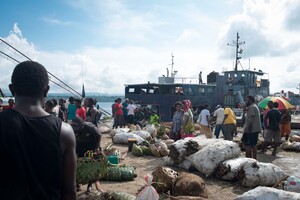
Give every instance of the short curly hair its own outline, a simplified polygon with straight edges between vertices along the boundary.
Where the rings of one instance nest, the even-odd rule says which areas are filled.
[[[43,66],[37,62],[31,61],[26,61],[19,63],[15,68],[12,74],[11,81],[13,87],[14,93],[18,94],[16,95],[35,97],[39,97],[43,95],[43,93],[49,84],[49,78],[48,73],[44,66]]]

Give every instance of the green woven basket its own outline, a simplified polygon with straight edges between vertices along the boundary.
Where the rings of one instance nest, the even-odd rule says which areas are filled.
[[[79,184],[85,184],[99,180],[106,176],[107,172],[107,161],[106,157],[103,157],[99,159],[95,159],[87,157],[77,158],[76,182]]]

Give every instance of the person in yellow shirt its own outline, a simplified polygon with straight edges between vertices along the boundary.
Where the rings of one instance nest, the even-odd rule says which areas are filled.
[[[236,131],[236,117],[233,111],[229,107],[225,107],[224,112],[223,128],[224,132],[224,139],[232,141],[233,140],[233,136]]]

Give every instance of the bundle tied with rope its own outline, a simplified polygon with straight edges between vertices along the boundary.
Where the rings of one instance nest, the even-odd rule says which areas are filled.
[[[76,180],[77,184],[86,184],[91,182],[95,182],[106,176],[107,172],[107,162],[106,156],[98,152],[97,153],[92,151],[88,151],[84,154],[88,157],[82,157],[77,159]]]

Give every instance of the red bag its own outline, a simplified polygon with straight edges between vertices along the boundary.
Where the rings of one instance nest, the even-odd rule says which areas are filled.
[[[183,139],[187,137],[195,137],[194,134],[182,134],[181,137]]]

